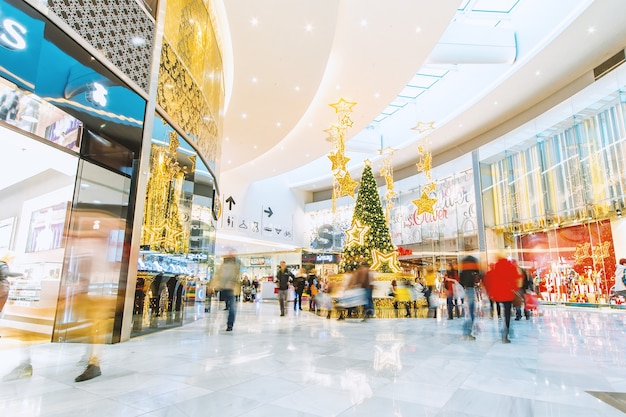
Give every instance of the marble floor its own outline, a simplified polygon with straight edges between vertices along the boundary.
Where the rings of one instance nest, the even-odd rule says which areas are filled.
[[[32,360],[33,376],[0,383],[0,414],[8,416],[221,416],[281,416],[389,416],[476,417],[481,416],[592,417],[624,416],[626,392],[626,312],[582,308],[544,307],[541,316],[513,322],[512,344],[500,343],[497,320],[482,318],[477,323],[475,342],[461,339],[462,320],[420,319],[329,320],[305,311],[280,317],[275,301],[241,304],[233,332],[225,332],[226,312],[214,305],[212,312],[183,327],[143,336],[124,343],[104,346],[102,356],[102,376],[89,381],[73,382],[84,366],[79,363],[86,345],[41,343],[25,347],[0,338],[0,375],[7,375],[28,352]]]

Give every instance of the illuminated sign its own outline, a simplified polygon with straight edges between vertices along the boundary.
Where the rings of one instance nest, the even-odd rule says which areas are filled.
[[[250,260],[250,265],[265,265],[265,258],[263,257],[251,257]]]
[[[27,45],[26,40],[24,36],[27,32],[26,28],[18,22],[9,18],[0,20],[0,45],[11,50],[24,50]]]

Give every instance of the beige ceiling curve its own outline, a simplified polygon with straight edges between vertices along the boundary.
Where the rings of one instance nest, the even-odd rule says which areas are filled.
[[[344,0],[339,2],[318,2],[318,10],[325,3],[339,4],[332,30],[334,34],[327,59],[324,63],[323,76],[315,83],[307,83],[307,87],[316,89],[303,111],[303,101],[296,101],[286,109],[273,101],[267,103],[268,109],[275,106],[285,112],[284,117],[291,122],[289,131],[285,130],[279,141],[267,122],[266,130],[256,128],[257,134],[263,136],[264,146],[273,145],[266,153],[258,152],[258,157],[242,156],[235,164],[234,157],[225,149],[222,170],[223,175],[235,175],[240,178],[260,179],[289,171],[325,154],[331,149],[323,131],[337,121],[334,112],[328,104],[335,102],[341,97],[357,102],[352,115],[354,125],[348,135],[357,133],[370,123],[388,104],[415,74],[415,70],[423,64],[456,13],[459,1],[443,0],[434,7],[431,0],[395,0],[391,8],[388,2],[377,0]],[[236,74],[235,89],[227,117],[230,122],[225,128],[225,133],[231,136],[238,116],[230,112],[235,108],[241,108],[236,102],[239,96],[244,100],[243,91],[237,92],[239,79]],[[238,64],[238,46],[236,33],[233,37],[236,72]],[[243,135],[252,141],[253,132],[249,131]],[[320,62],[316,62],[315,70],[319,69]],[[231,167],[225,165],[230,157]],[[284,77],[292,76],[285,70]],[[229,144],[225,142],[225,148],[230,148]]]

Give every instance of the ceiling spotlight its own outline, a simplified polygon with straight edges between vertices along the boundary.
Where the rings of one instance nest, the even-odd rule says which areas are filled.
[[[276,122],[276,126],[279,127],[281,127],[282,123],[281,125],[281,122]]]
[[[536,77],[537,76],[541,75],[541,71],[539,70],[538,69],[535,73]]]
[[[587,30],[589,34],[593,34],[596,30],[597,29],[593,26],[592,26],[587,29]]]
[[[300,86],[296,86],[295,89],[295,91],[300,91]]]
[[[248,118],[247,117],[247,114],[246,113],[242,113],[241,117],[244,119]]]
[[[418,26],[417,28],[416,26],[416,33],[421,33],[422,29],[422,28]]]
[[[251,81],[256,84],[258,80],[257,79],[256,77],[253,77]]]
[[[368,26],[367,25],[367,21],[366,19],[362,19],[360,23],[362,27]]]
[[[307,32],[312,32],[313,28],[314,27],[310,24],[307,24],[305,27]]]
[[[258,27],[258,19],[256,18],[252,18],[251,21],[251,25],[256,27],[257,25]]]

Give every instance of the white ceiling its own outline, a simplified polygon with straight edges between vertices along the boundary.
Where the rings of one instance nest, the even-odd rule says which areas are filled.
[[[220,170],[222,178],[231,175],[248,182],[288,173],[291,187],[312,191],[331,188],[332,180],[330,162],[326,157],[332,146],[323,131],[336,122],[336,115],[329,105],[342,98],[359,103],[353,108],[354,126],[348,131],[347,156],[352,158],[348,166],[353,177],[359,178],[364,158],[376,160],[379,148],[390,146],[395,150],[393,162],[396,169],[412,165],[417,160],[417,143],[424,144],[433,152],[436,164],[471,151],[493,129],[512,120],[519,125],[534,115],[528,109],[545,107],[544,100],[586,75],[576,88],[592,81],[588,71],[626,46],[626,2],[621,0],[442,0],[435,2],[427,0],[348,0],[332,1],[310,0],[240,0],[224,4],[229,30],[225,44],[233,47],[225,53],[227,67],[233,68],[232,87],[225,113],[223,150]],[[410,128],[433,121],[434,130],[420,132]],[[510,44],[513,33],[516,44],[512,60]]]

